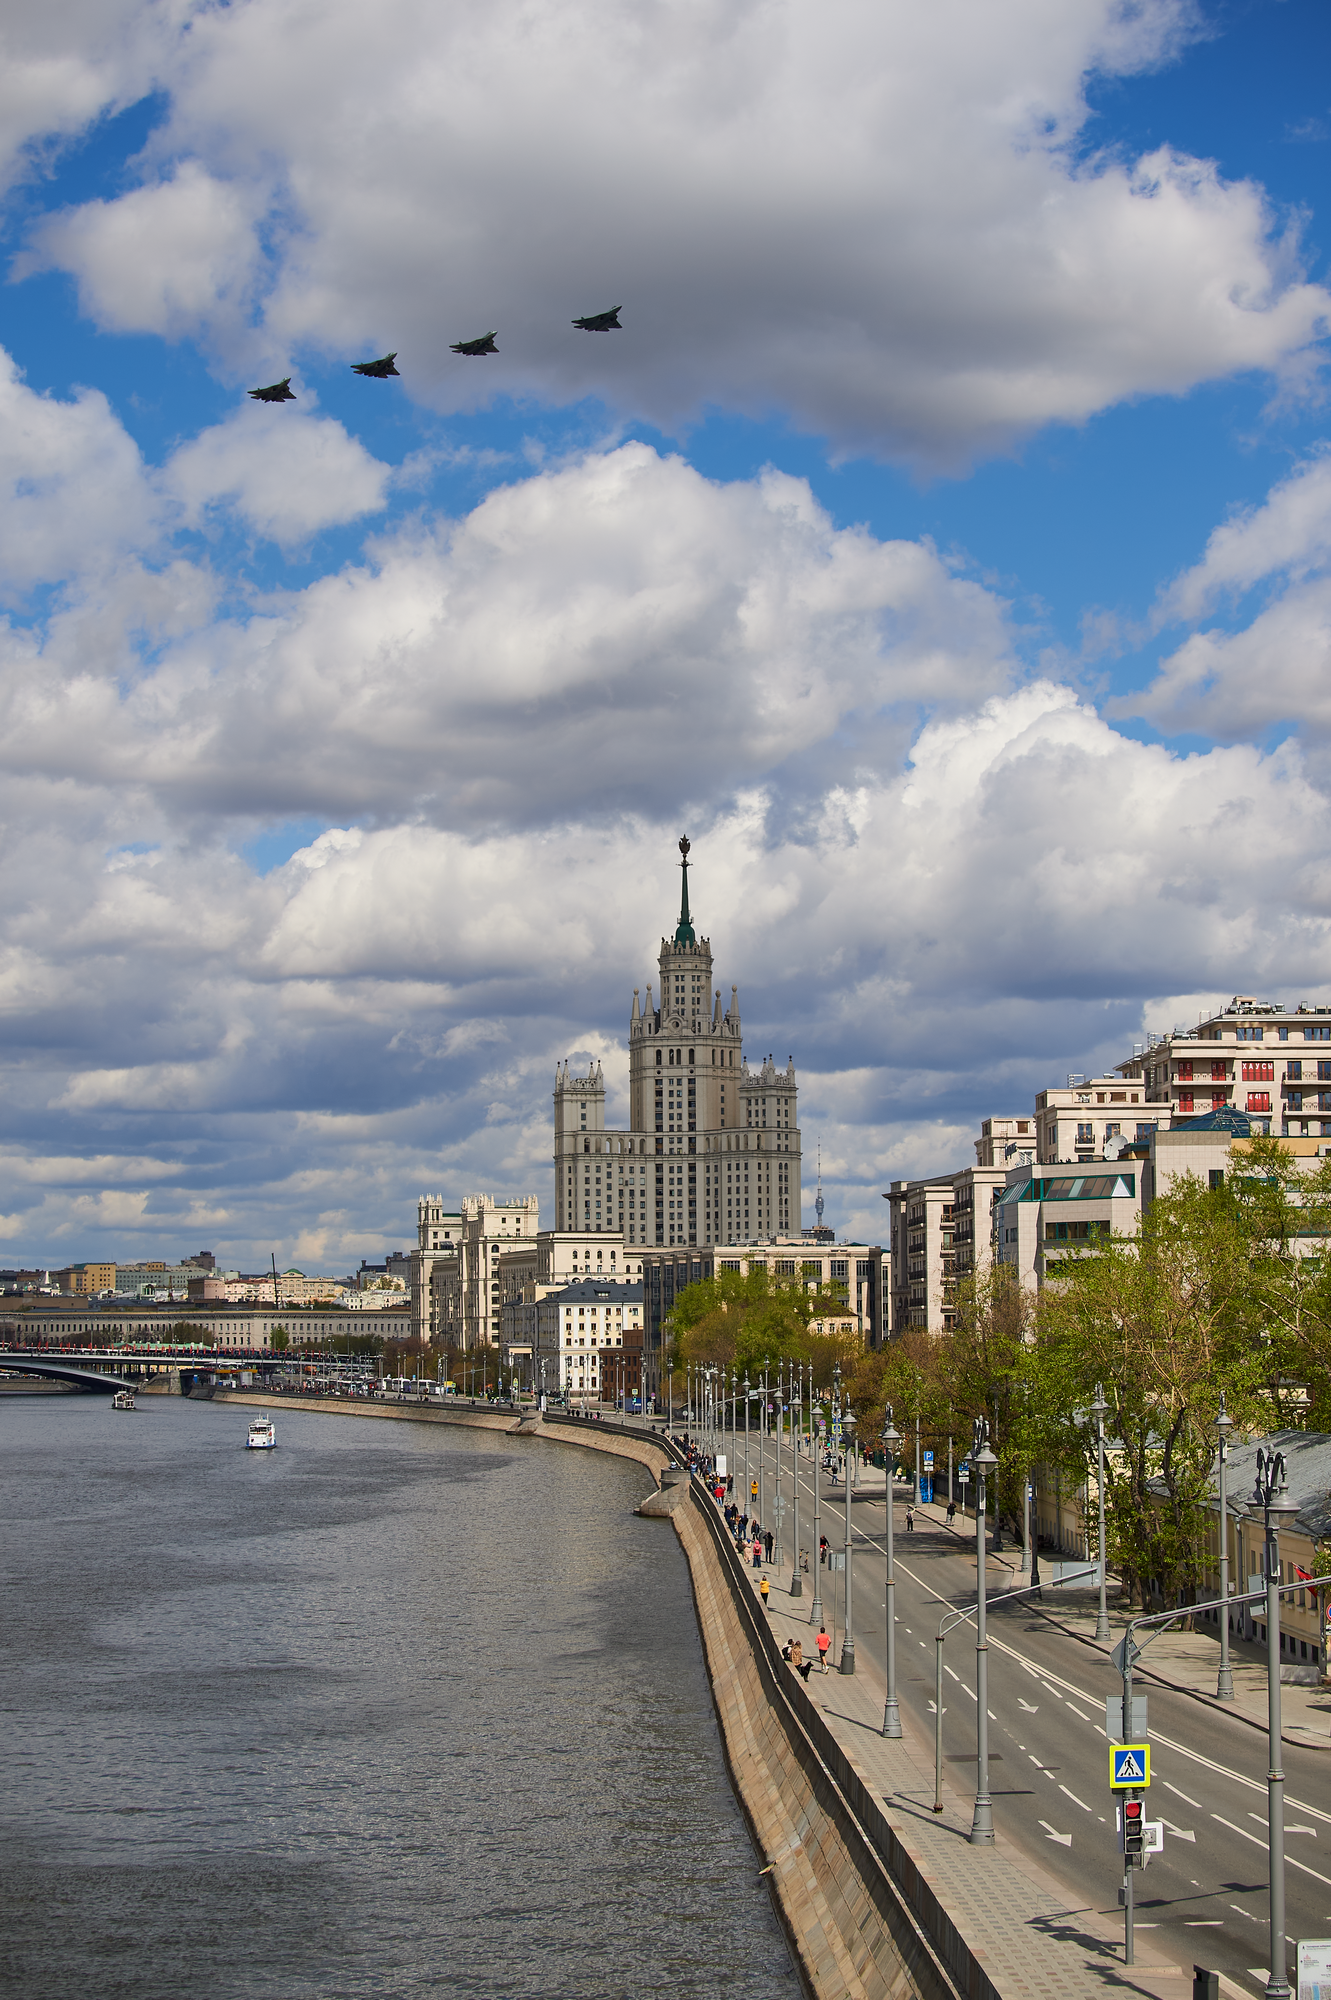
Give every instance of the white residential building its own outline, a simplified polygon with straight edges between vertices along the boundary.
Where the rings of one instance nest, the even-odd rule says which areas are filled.
[[[1035,1124],[1038,1135],[1038,1162],[1042,1164],[1081,1164],[1115,1155],[1125,1145],[1148,1145],[1153,1131],[1169,1125],[1173,1114],[1168,1104],[1151,1104],[1141,1082],[1116,1073],[1099,1078],[1070,1073],[1066,1088],[1049,1087],[1035,1098]]]
[[[1331,1005],[1305,1003],[1292,1008],[1237,995],[1226,1007],[1200,1021],[1196,1028],[1149,1036],[1116,1068],[1125,1082],[1142,1085],[1145,1104],[1170,1108],[1176,1118],[1186,1118],[1228,1106],[1247,1115],[1255,1129],[1294,1138],[1331,1140]]]

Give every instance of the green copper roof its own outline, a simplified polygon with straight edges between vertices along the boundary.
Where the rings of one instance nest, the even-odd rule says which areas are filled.
[[[688,863],[687,857],[690,850],[690,843],[686,837],[681,837],[679,844],[682,860],[682,894],[680,918],[676,930],[674,940],[676,944],[692,945],[697,942],[690,918],[687,877]]]

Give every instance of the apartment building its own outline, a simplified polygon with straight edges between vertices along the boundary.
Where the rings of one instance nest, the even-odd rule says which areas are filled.
[[[557,1067],[554,1090],[555,1228],[619,1235],[629,1247],[683,1248],[742,1243],[752,1238],[801,1232],[801,1148],[794,1060],[781,1069],[769,1054],[754,1068],[745,1062],[737,987],[727,1009],[714,986],[710,941],[696,936],[689,910],[687,840],[682,840],[682,907],[673,939],[661,938],[659,1004],[635,988],[629,1018],[629,1128],[609,1131],[605,1121],[606,1086],[599,1061],[591,1063],[586,1077],[572,1074],[567,1061]]]
[[[932,1177],[893,1182],[889,1194],[888,1248],[883,1261],[890,1307],[887,1319],[887,1336],[895,1338],[910,1327],[939,1333],[954,1326],[958,1287],[987,1268],[991,1258],[991,1205],[1008,1182],[1008,1167],[979,1165]],[[1010,1143],[1002,1132],[984,1135],[989,1146]],[[989,1126],[1009,1121],[988,1120]]]
[[[1068,1074],[1066,1088],[1047,1088],[1035,1098],[1036,1162],[1043,1165],[1086,1163],[1118,1153],[1127,1145],[1148,1145],[1153,1131],[1169,1125],[1174,1112],[1170,1104],[1150,1103],[1142,1080],[1115,1074],[1096,1078],[1076,1073]]]
[[[1200,1021],[1195,1028],[1148,1036],[1117,1068],[1122,1083],[1141,1086],[1149,1117],[1168,1106],[1174,1117],[1186,1118],[1226,1107],[1244,1113],[1255,1130],[1292,1138],[1331,1139],[1331,1006],[1305,1003],[1292,1008],[1237,995],[1226,1007]]]
[[[535,1389],[568,1396],[611,1399],[621,1392],[633,1398],[641,1394],[643,1345],[643,1288],[641,1284],[592,1278],[544,1289],[538,1299],[510,1301],[502,1312],[502,1344],[506,1361],[524,1374]]]

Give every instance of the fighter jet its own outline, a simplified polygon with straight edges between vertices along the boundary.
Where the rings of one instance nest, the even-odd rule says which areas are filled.
[[[283,402],[296,399],[295,394],[290,388],[290,377],[274,384],[248,391],[250,398],[266,402]]]
[[[621,308],[615,308],[600,313],[576,319],[572,323],[577,329],[595,332],[602,332],[612,330],[622,330],[618,315]]]
[[[377,379],[399,376],[400,372],[394,366],[396,351],[371,362],[351,364],[352,370],[360,375]]]
[[[464,355],[473,356],[487,355],[499,352],[495,344],[496,335],[493,331],[483,336],[467,341],[452,344],[451,351]]]

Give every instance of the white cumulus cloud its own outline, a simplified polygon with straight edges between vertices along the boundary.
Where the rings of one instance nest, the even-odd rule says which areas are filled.
[[[178,448],[164,468],[164,488],[180,501],[186,522],[198,526],[216,506],[229,506],[256,532],[289,547],[322,529],[383,509],[390,472],[334,419],[283,416],[280,428],[274,428],[271,408],[249,404],[223,423],[206,430]]]
[[[381,0],[369,35],[362,0],[331,0],[314,10],[254,0],[248,6],[200,10],[157,66],[171,113],[144,158],[147,186],[60,215],[37,234],[38,254],[76,273],[87,308],[102,325],[197,333],[246,369],[249,356],[398,349],[407,389],[441,409],[475,408],[497,393],[568,403],[589,395],[671,426],[716,405],[764,416],[776,408],[843,449],[957,464],[1052,421],[1078,422],[1128,396],[1170,393],[1251,368],[1299,374],[1326,321],[1328,293],[1304,278],[1295,236],[1258,189],[1164,145],[1137,162],[1095,153],[1085,80],[1147,67],[1178,52],[1195,22],[1184,0],[1012,0],[1000,9],[970,0],[704,1],[685,10],[626,11],[612,0],[502,0],[481,11]],[[622,305],[625,331],[601,336],[573,331],[576,315]],[[498,358],[459,360],[448,344],[494,327]],[[262,296],[257,334],[236,317],[253,284]]]

